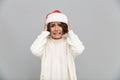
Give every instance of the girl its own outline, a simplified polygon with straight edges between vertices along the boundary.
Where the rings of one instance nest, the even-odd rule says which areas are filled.
[[[74,58],[82,53],[85,48],[84,47],[82,43],[76,34],[70,28],[70,26],[68,22],[67,16],[59,11],[60,10],[56,10],[50,13],[46,16],[46,23],[44,27],[44,31],[42,31],[40,35],[38,35],[37,39],[34,41],[30,48],[33,54],[41,58],[41,69],[40,80],[77,80],[76,70],[75,67]]]

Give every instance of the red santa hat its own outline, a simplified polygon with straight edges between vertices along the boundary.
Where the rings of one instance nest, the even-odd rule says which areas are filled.
[[[51,22],[63,22],[67,24],[68,22],[67,16],[60,11],[58,10],[54,10],[54,11],[48,14],[47,13],[46,20],[46,24],[50,23]]]

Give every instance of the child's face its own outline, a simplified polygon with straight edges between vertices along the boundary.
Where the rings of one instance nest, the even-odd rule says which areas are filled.
[[[50,36],[54,39],[58,39],[62,38],[63,32],[63,28],[62,30],[61,23],[59,22],[53,22],[51,23],[50,24]]]

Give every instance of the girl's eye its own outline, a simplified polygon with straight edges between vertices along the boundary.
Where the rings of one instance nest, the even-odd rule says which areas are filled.
[[[50,27],[54,27],[54,24],[51,24]]]
[[[62,24],[58,24],[58,26],[62,27]]]

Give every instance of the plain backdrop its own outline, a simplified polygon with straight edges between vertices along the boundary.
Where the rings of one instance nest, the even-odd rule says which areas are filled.
[[[39,80],[40,72],[40,58],[36,57],[31,53],[30,48],[31,45],[38,35],[40,34],[43,29],[45,21],[45,18],[48,13],[56,9],[58,9],[68,16],[70,22],[72,27],[71,27],[74,32],[78,35],[80,39],[83,43],[85,47],[85,51],[80,56],[75,59],[78,80],[120,80],[120,26],[120,0],[0,0],[0,80]]]

